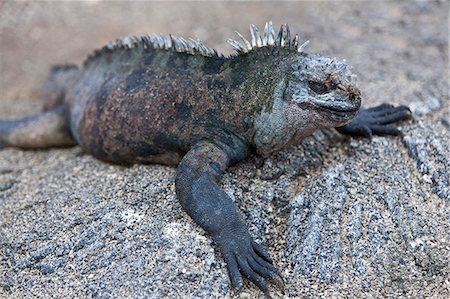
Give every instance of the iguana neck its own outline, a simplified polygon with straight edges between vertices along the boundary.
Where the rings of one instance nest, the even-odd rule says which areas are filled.
[[[289,59],[290,52],[282,51],[273,48],[267,47],[256,49],[247,53],[229,57],[223,67],[222,75],[224,76],[225,81],[229,80],[239,83],[234,85],[231,91],[233,96],[238,98],[242,105],[241,108],[243,113],[247,115],[253,115],[263,110],[267,111],[271,111],[274,103],[274,94],[281,81],[286,80],[287,70],[290,66]]]

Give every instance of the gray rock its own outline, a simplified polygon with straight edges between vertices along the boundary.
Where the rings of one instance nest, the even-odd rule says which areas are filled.
[[[394,141],[376,137],[370,142],[352,141],[350,150],[355,154],[343,163],[331,166],[325,170],[321,176],[310,183],[292,202],[292,210],[290,215],[286,254],[292,264],[295,275],[317,279],[322,283],[334,283],[338,289],[347,282],[352,281],[354,287],[353,294],[358,297],[369,288],[383,290],[387,294],[400,290],[405,294],[411,294],[413,288],[425,288],[430,280],[435,284],[445,284],[448,269],[447,248],[450,212],[446,203],[447,197],[440,196],[448,189],[448,181],[438,184],[416,175],[417,171],[415,164]],[[448,152],[434,151],[432,156],[425,152],[420,162],[429,159],[447,162]],[[426,173],[444,173],[448,176],[447,164],[437,164],[438,170],[430,163]],[[405,143],[410,144],[419,138],[414,132],[405,137]],[[448,140],[430,136],[430,140],[440,140],[439,146],[449,147]]]
[[[421,121],[418,126],[413,129],[409,134],[405,136],[404,141],[411,157],[416,163],[417,168],[422,174],[425,181],[433,186],[433,191],[440,197],[448,202],[450,201],[450,153],[449,144],[450,132],[449,127],[444,125],[444,122],[431,123],[425,124]]]

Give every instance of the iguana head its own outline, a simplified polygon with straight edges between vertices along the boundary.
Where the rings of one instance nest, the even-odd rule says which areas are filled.
[[[343,126],[356,116],[361,104],[361,94],[356,82],[356,76],[352,74],[351,69],[345,62],[315,54],[302,54],[296,56],[292,63],[281,72],[281,77],[273,95],[273,105],[271,110],[264,110],[256,116],[254,124],[255,128],[254,143],[258,152],[266,156],[302,139],[317,130],[322,128]]]
[[[341,126],[347,123],[355,116],[361,105],[361,94],[356,81],[356,76],[351,71],[351,67],[343,61],[326,57],[316,54],[299,54],[298,58],[292,64],[286,87],[282,101],[289,102],[292,109],[297,110],[297,108],[310,113],[309,121],[317,124],[321,127],[336,127]]]
[[[314,54],[304,53],[303,48],[308,43],[298,44],[298,35],[291,39],[288,25],[282,25],[276,39],[271,21],[265,25],[264,33],[260,34],[258,28],[252,24],[250,30],[252,39],[251,43],[240,34],[243,44],[233,40],[228,41],[238,52],[261,66],[263,61],[271,60],[271,66],[265,70],[261,76],[271,76],[271,82],[278,82],[271,97],[272,108],[258,111],[254,118],[254,132],[252,141],[259,153],[263,155],[268,155],[282,148],[311,134],[316,130],[321,128],[342,126],[349,122],[356,114],[360,107],[361,101],[361,94],[356,82],[356,77],[352,72],[350,66],[343,61]],[[269,88],[266,84],[262,83],[259,88]],[[262,78],[260,82],[270,82],[266,78]],[[255,69],[262,69],[259,65]]]

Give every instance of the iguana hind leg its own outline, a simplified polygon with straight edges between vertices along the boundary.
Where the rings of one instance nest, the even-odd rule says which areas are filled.
[[[74,145],[75,142],[70,132],[68,118],[63,107],[60,106],[45,112],[35,114],[16,120],[0,120],[0,148],[9,147],[16,147],[26,149],[32,149],[53,147]]]
[[[63,104],[64,100],[65,91],[66,87],[72,85],[78,77],[80,72],[78,67],[74,65],[57,65],[53,66],[45,83],[41,94],[43,102],[43,111],[48,111],[53,109]]]

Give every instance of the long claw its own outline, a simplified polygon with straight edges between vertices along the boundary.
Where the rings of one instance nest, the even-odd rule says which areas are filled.
[[[375,117],[388,115],[391,114],[396,113],[400,111],[406,111],[410,113],[411,113],[410,109],[408,107],[404,106],[401,106],[397,107],[391,107],[379,110],[371,111],[368,108],[367,111],[371,112],[371,115]]]
[[[238,265],[235,258],[233,257],[225,257],[225,258],[227,264],[229,275],[231,282],[232,285],[239,293],[242,288],[243,284],[243,279],[241,273],[240,273]]]
[[[280,275],[279,271],[278,270],[274,265],[268,262],[259,256],[255,254],[253,257],[255,260],[257,262],[262,266],[269,269],[269,270],[278,275]]]
[[[252,246],[255,252],[264,259],[271,264],[273,264],[273,260],[264,248],[264,247],[257,243],[253,241],[252,244],[254,246]]]
[[[266,280],[253,270],[248,263],[248,261],[244,259],[238,258],[238,263],[240,268],[245,276],[262,290],[266,296],[270,298],[269,290],[269,286]]]
[[[248,262],[251,268],[265,278],[271,279],[273,281],[283,294],[284,294],[284,281],[281,275],[278,270],[273,265],[269,264],[262,259],[256,256],[254,259],[249,259]]]
[[[388,124],[393,123],[399,121],[407,120],[411,118],[411,113],[409,110],[401,109],[396,109],[396,111],[390,114],[388,114],[382,117],[378,117],[376,121],[377,124]]]
[[[248,260],[248,263],[251,268],[260,275],[265,278],[271,278],[275,276],[275,273],[270,269],[265,267],[257,262],[254,258],[250,257]]]

